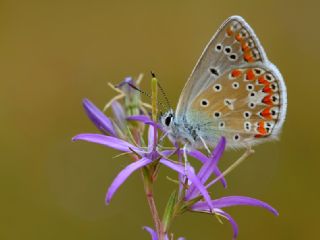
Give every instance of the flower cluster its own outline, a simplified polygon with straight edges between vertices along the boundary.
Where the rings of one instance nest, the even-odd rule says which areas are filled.
[[[125,81],[120,84],[116,88],[120,95],[109,104],[112,108],[114,117],[112,119],[108,117],[91,102],[87,99],[82,100],[85,111],[90,119],[102,133],[88,133],[80,134],[74,137],[73,141],[85,141],[103,145],[117,150],[131,156],[132,162],[125,167],[114,179],[109,188],[106,195],[106,203],[109,204],[116,191],[127,179],[132,174],[136,171],[141,170],[143,174],[143,180],[146,194],[155,226],[155,230],[148,227],[143,228],[150,233],[152,239],[169,239],[170,233],[170,226],[175,217],[191,211],[196,212],[202,212],[220,216],[226,219],[230,222],[233,229],[233,238],[235,239],[238,234],[238,227],[235,221],[224,209],[231,206],[244,205],[262,207],[277,215],[277,211],[269,205],[259,200],[248,197],[240,196],[229,196],[216,199],[212,199],[207,189],[219,180],[225,188],[227,185],[224,175],[219,169],[218,164],[225,149],[226,141],[223,136],[209,157],[197,150],[191,150],[186,153],[190,156],[200,161],[202,165],[197,172],[190,164],[183,164],[182,151],[178,146],[162,147],[159,143],[159,136],[162,132],[161,128],[158,123],[152,120],[147,110],[148,104],[143,103],[140,99],[139,92],[133,89],[136,83],[130,78],[126,78]],[[178,177],[179,189],[171,194],[161,221],[153,197],[152,185],[156,179],[160,165],[164,165],[177,173]],[[144,135],[147,135],[145,143]],[[185,238],[177,238],[181,240]],[[172,160],[175,158],[179,160]]]

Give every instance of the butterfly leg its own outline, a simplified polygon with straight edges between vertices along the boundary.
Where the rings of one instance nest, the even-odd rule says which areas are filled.
[[[185,144],[183,148],[183,154],[184,158],[185,170],[184,168],[185,172],[185,175],[187,175],[188,167],[189,167],[189,163],[187,155],[188,149],[188,144]]]
[[[204,139],[200,136],[199,137],[203,145],[207,151],[210,156],[211,152],[209,148]]]
[[[160,137],[162,138],[159,139],[159,144],[161,144],[168,135],[170,133],[167,132],[163,134],[164,135]]]

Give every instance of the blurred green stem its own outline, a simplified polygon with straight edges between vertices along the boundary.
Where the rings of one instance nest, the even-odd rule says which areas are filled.
[[[155,172],[157,168],[151,167],[145,167],[143,170],[144,185],[145,191],[146,196],[151,213],[157,235],[159,240],[164,240],[165,238],[165,234],[162,222],[160,219],[157,208],[155,202],[153,192],[153,183],[155,176]],[[157,79],[156,79],[154,74],[152,74],[151,84],[152,92],[152,119],[155,123],[157,120]],[[156,142],[157,138],[157,130],[158,129],[154,128],[154,142]]]

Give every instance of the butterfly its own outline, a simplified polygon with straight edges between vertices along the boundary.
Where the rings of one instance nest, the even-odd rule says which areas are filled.
[[[228,148],[247,148],[266,141],[276,139],[281,129],[285,119],[287,106],[287,95],[285,83],[277,67],[269,61],[263,48],[253,30],[241,16],[231,16],[223,23],[207,45],[202,54],[183,89],[175,112],[171,109],[160,117],[160,123],[171,139],[183,143],[190,148],[202,148],[216,145],[221,136],[226,137]]]

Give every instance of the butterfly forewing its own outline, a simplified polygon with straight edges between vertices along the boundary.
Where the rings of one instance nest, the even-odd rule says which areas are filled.
[[[233,16],[225,21],[210,41],[206,47],[194,69],[182,92],[177,108],[176,114],[178,118],[185,114],[193,99],[213,82],[226,72],[235,66],[241,66],[245,64],[265,61],[266,57],[264,51],[250,26],[239,16]]]

